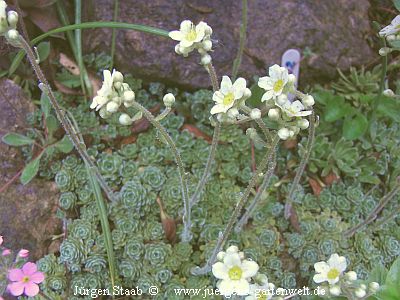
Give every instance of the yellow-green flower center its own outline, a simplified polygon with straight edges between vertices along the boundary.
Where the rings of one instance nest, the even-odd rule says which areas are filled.
[[[26,283],[29,282],[30,278],[28,276],[24,276],[22,279],[22,282]]]
[[[234,100],[234,94],[231,92],[229,93],[228,94],[224,96],[223,102],[224,106],[228,106],[232,104]]]
[[[280,79],[276,81],[273,87],[274,92],[278,92],[283,88],[284,84],[284,83],[282,79]]]
[[[256,297],[257,300],[267,300],[267,296],[265,292],[263,291],[264,292],[260,292]]]
[[[337,268],[332,268],[332,270],[331,268],[327,274],[327,278],[331,280],[336,279],[340,274],[339,270],[335,269]]]
[[[195,28],[192,28],[186,35],[186,39],[189,41],[193,42],[197,37],[197,34]]]
[[[229,278],[232,280],[240,280],[242,277],[242,269],[240,267],[236,266],[235,266],[231,268],[230,268],[228,272]]]

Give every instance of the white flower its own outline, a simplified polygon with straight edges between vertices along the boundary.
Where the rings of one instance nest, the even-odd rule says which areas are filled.
[[[215,277],[220,280],[217,285],[217,287],[222,295],[229,296],[235,293],[239,295],[243,296],[248,294],[250,289],[249,282],[248,280],[257,273],[259,267],[257,263],[252,261],[246,260],[241,260],[239,253],[235,252],[226,252],[222,262],[215,263],[212,267],[212,271]]]
[[[292,103],[289,101],[288,101],[284,104],[281,106],[279,106],[285,114],[289,117],[298,117],[307,116],[312,114],[312,111],[304,111],[305,107],[304,106],[300,101],[297,100]]]
[[[286,128],[282,128],[280,129],[279,129],[277,133],[280,139],[285,140],[287,140],[290,136],[290,131]]]
[[[400,15],[397,15],[391,22],[391,24],[385,27],[379,31],[379,35],[383,37],[384,36],[386,36],[396,34],[400,31]]]
[[[180,26],[180,30],[173,31],[169,32],[169,37],[175,40],[180,42],[178,50],[182,53],[186,53],[186,49],[190,49],[189,53],[195,44],[201,42],[206,35],[208,25],[204,22],[200,22],[196,27],[190,20],[184,20]]]
[[[319,274],[314,275],[313,279],[316,283],[320,283],[326,281],[330,284],[334,284],[338,282],[340,277],[343,273],[347,267],[346,258],[335,253],[331,255],[331,256],[327,262],[321,261],[323,262],[318,262],[314,264],[315,271]]]
[[[246,80],[243,78],[239,78],[232,84],[231,79],[227,76],[223,76],[221,83],[221,86],[219,91],[214,92],[213,99],[216,103],[211,110],[211,114],[226,113],[229,109],[233,107],[237,100],[241,99],[243,97],[246,90]]]
[[[262,97],[261,101],[266,101],[270,99],[274,99],[278,96],[282,94],[286,84],[288,83],[289,76],[287,69],[276,64],[269,68],[269,76],[261,77],[258,82],[258,86],[266,90],[266,91]]]
[[[263,283],[263,285],[254,284],[250,285],[250,291],[249,296],[246,297],[245,300],[270,300],[273,296],[273,292],[272,292],[275,287],[273,283],[268,283],[268,281],[267,281]]]

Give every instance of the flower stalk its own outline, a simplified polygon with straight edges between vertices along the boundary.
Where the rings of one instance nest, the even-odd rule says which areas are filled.
[[[279,137],[275,136],[267,152],[260,163],[256,171],[253,175],[246,189],[242,195],[235,208],[222,234],[220,234],[219,238],[211,256],[203,267],[196,267],[191,270],[193,275],[202,275],[208,273],[211,269],[212,264],[215,262],[217,255],[221,250],[233,230],[238,217],[244,205],[245,205],[252,190],[256,184],[258,178],[263,171],[271,160],[274,154],[277,145],[279,141]]]

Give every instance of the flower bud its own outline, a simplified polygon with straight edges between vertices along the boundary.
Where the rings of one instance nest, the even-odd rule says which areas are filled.
[[[273,108],[268,111],[268,116],[271,120],[275,120],[279,119],[280,115],[279,109]]]
[[[119,123],[122,125],[130,125],[134,122],[133,121],[128,114],[124,113],[120,115],[119,119]]]
[[[350,271],[345,274],[345,275],[348,280],[353,281],[357,280],[357,273],[353,271]]]
[[[18,31],[14,29],[9,29],[11,30],[8,30],[6,34],[6,38],[11,41],[18,41],[19,37],[19,35]]]
[[[175,47],[175,50],[176,54],[181,55],[182,53],[180,51],[180,46],[178,43]]]
[[[365,289],[359,288],[355,290],[355,293],[356,297],[361,298],[365,297],[366,296],[366,292]]]
[[[173,103],[174,105],[175,100],[175,96],[171,93],[166,93],[168,94],[165,94],[163,98],[163,102],[166,107],[172,107]]]
[[[207,65],[211,63],[212,59],[210,55],[208,54],[204,54],[203,56],[202,54],[201,60],[201,64],[203,65]]]
[[[395,95],[395,94],[391,89],[387,89],[383,91],[383,95],[389,97],[394,97]]]
[[[17,256],[21,258],[25,258],[29,256],[29,250],[23,249],[21,249],[18,253],[18,255]]]
[[[133,102],[135,99],[135,93],[132,91],[128,90],[123,93],[124,102]]]
[[[10,27],[15,28],[16,28],[18,21],[18,16],[17,12],[13,11],[9,11],[7,14],[7,20],[10,26]]]
[[[209,36],[211,35],[213,31],[211,27],[208,25],[207,25],[205,29],[205,34]]]
[[[122,83],[120,82],[114,82],[113,85],[114,86],[116,90],[120,90],[122,86]]]
[[[252,94],[250,89],[248,88],[246,88],[243,95],[243,99],[247,99],[251,97]]]
[[[3,236],[0,235],[0,247],[2,245],[3,241]]]
[[[282,128],[278,130],[278,135],[280,139],[285,140],[286,140],[290,137],[290,133],[288,129],[286,128]]]
[[[386,38],[386,39],[388,42],[395,41],[396,40],[396,36],[394,35],[388,35]]]
[[[202,43],[203,49],[206,51],[210,51],[212,48],[212,44],[211,40],[207,39],[208,40],[204,40]]]
[[[280,106],[283,106],[288,100],[288,98],[286,94],[282,94],[278,96],[276,100],[276,104]]]
[[[227,114],[229,118],[236,119],[239,114],[239,112],[237,108],[232,108],[228,110]]]
[[[261,113],[260,109],[256,108],[255,108],[251,110],[250,115],[251,119],[255,120],[256,119],[260,119],[261,117]]]
[[[107,102],[106,108],[109,113],[113,113],[117,112],[119,107],[118,103],[112,101],[108,103]]]
[[[293,74],[289,74],[288,77],[288,83],[293,84],[293,86],[296,82],[296,76]]]
[[[297,121],[297,125],[300,129],[304,129],[303,130],[308,128],[309,126],[309,121],[306,119],[301,119]]]
[[[226,255],[227,254],[223,251],[222,251],[218,253],[217,256],[217,260],[219,261],[223,261],[223,260]]]
[[[7,256],[11,254],[11,250],[8,249],[4,249],[2,252],[2,256]]]
[[[369,291],[372,293],[374,293],[378,291],[380,287],[379,283],[375,282],[370,282],[368,288],[369,286]]]
[[[379,49],[379,55],[383,56],[387,56],[388,54],[392,52],[392,48],[386,47],[382,47],[384,48]]]
[[[101,118],[106,119],[111,116],[111,113],[107,111],[106,107],[101,107],[99,111],[99,114]]]
[[[333,286],[331,287],[330,287],[329,291],[331,295],[335,296],[339,296],[341,293],[340,287],[338,286]]]
[[[307,107],[312,106],[315,104],[315,101],[312,95],[306,95],[302,100],[303,105]]]
[[[118,82],[122,83],[124,79],[124,77],[122,73],[118,71],[114,71],[112,75],[113,81],[114,82]]]
[[[228,247],[226,251],[228,253],[238,253],[239,251],[238,247],[234,245],[233,245],[229,247]]]
[[[112,102],[114,102],[118,104],[118,106],[122,104],[122,100],[121,97],[115,96],[117,97],[114,97],[112,98]]]

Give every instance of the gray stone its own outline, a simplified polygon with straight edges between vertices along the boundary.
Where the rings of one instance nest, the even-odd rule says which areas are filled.
[[[369,47],[366,38],[370,31],[368,12],[369,4],[368,0],[321,0],[317,1],[303,0],[249,0],[248,38],[240,74],[250,80],[254,75],[265,76],[267,67],[275,63],[280,63],[280,57],[287,48],[295,48],[302,51],[309,47],[314,54],[302,61],[301,84],[315,83],[330,79],[336,75],[336,68],[348,68],[366,63],[375,55]],[[189,19],[195,22],[206,21],[213,29],[213,38],[217,41],[214,48],[213,59],[219,75],[230,74],[239,43],[239,30],[241,19],[241,1],[204,1],[199,0],[191,1],[178,0],[174,1],[158,0],[145,1],[125,0],[120,2],[119,21],[153,26],[170,31],[178,28],[182,20]],[[206,71],[198,64],[199,58],[198,53],[187,59],[175,54],[174,49],[176,41],[133,31],[119,30],[117,36],[116,66],[123,71],[152,80],[159,80],[169,83],[194,87],[208,87],[209,83]],[[111,29],[96,29],[83,32],[86,52],[101,51],[110,52]],[[85,1],[86,20],[111,21],[113,14],[113,1],[108,0]]]
[[[15,147],[10,147],[0,141],[0,187],[4,189],[0,195],[0,235],[3,235],[5,240],[3,246],[17,251],[22,248],[30,250],[31,254],[31,258],[38,258],[47,253],[47,248],[51,241],[51,236],[60,230],[60,223],[55,216],[55,212],[58,201],[58,194],[54,183],[36,179],[24,187],[18,179],[11,181],[24,166],[24,160],[19,149]],[[6,79],[0,79],[0,139],[6,132],[18,132],[23,133],[23,128],[27,128],[26,119],[26,114],[32,110],[33,106],[31,102],[24,94],[20,87],[10,80]],[[5,188],[3,187],[7,182],[13,182]]]

